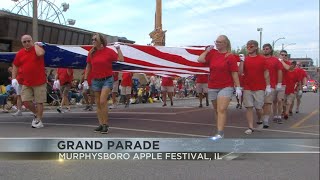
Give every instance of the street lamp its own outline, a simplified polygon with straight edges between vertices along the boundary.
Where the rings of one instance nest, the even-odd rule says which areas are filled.
[[[262,34],[263,28],[257,28],[257,31],[260,32],[260,44],[259,42],[260,46],[260,50],[261,50],[262,36]]]
[[[272,47],[274,50],[274,47],[277,41],[283,39],[285,39],[285,37],[281,37],[281,38],[276,39],[278,40],[273,41]]]
[[[296,45],[296,43],[291,43],[286,45],[285,46],[283,42],[282,45],[282,50],[285,50],[283,49],[291,45]]]

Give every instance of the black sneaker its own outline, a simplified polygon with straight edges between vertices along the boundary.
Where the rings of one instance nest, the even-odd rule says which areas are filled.
[[[98,127],[94,129],[94,132],[101,132],[103,128],[102,124],[101,126],[100,124]]]
[[[269,128],[269,125],[265,124],[266,125],[263,125],[264,130],[265,129]]]
[[[259,125],[263,123],[262,121],[258,121],[258,122],[255,123]]]
[[[86,110],[84,111],[89,110],[90,106],[87,105],[83,110]]]
[[[171,106],[173,106],[173,102],[171,102]]]
[[[199,106],[199,108],[202,108],[203,107],[201,103]]]
[[[283,123],[282,119],[278,119],[277,123],[279,124],[283,124]]]
[[[102,134],[107,134],[108,132],[109,126],[107,125],[103,125],[102,128],[103,129],[99,132]]]
[[[206,106],[209,106],[209,102],[207,100],[206,102]]]

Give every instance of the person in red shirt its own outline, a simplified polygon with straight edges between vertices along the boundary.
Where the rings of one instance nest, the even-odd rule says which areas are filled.
[[[113,102],[112,106],[110,106],[111,109],[116,108],[117,104],[117,100],[116,99],[119,89],[119,77],[118,79],[119,73],[117,72],[113,72],[113,76],[114,80],[112,91],[112,104]]]
[[[234,90],[234,86],[236,86],[236,95],[240,97],[242,94],[239,81],[237,60],[235,55],[231,54],[231,45],[230,41],[227,36],[223,35],[219,35],[215,42],[217,50],[213,49],[213,46],[208,46],[204,52],[198,57],[198,62],[202,63],[206,63],[210,68],[210,72],[208,82],[208,99],[212,101],[214,111],[217,119],[217,134],[212,139],[219,139],[224,137],[224,128],[226,123],[227,115],[227,109],[231,100]]]
[[[121,89],[121,94],[124,98],[125,108],[129,107],[130,99],[132,88],[132,81],[133,73],[129,72],[125,72],[122,74]]]
[[[66,106],[69,112],[70,111],[70,107],[69,105],[70,103],[68,98],[68,94],[71,88],[71,83],[73,80],[73,69],[65,68],[58,68],[57,71],[55,78],[55,82],[59,81],[60,87],[60,93],[62,96],[60,107],[56,108],[59,113],[64,113],[63,106],[66,105]]]
[[[288,58],[288,54],[286,50],[281,50],[280,53],[279,59],[282,64],[284,68],[283,71],[283,86],[284,92],[283,90],[284,97],[284,101],[282,109],[282,113],[283,117],[286,111],[286,105],[285,100],[286,102],[286,97],[285,92],[286,86],[288,83],[288,78],[287,73],[290,71],[294,70],[294,67],[296,66],[292,66],[291,63]],[[281,116],[279,116],[280,121],[277,122],[280,124],[282,124]]]
[[[273,107],[277,107],[279,100],[281,103],[279,107],[282,107],[282,99],[277,97],[278,93],[277,92],[282,89],[282,73],[283,67],[279,59],[273,56],[273,50],[271,44],[264,44],[263,47],[263,51],[265,59],[266,57],[267,68],[269,71],[270,82],[271,88],[271,92],[267,97],[266,95],[264,99],[263,112],[263,118],[262,116],[263,124],[263,128],[268,128],[269,126],[269,118],[271,114],[271,109],[272,103],[276,103],[277,105]],[[274,109],[273,108],[274,114],[281,114],[281,111],[278,111],[278,108]]]
[[[298,71],[294,70],[294,69],[296,65],[296,61],[293,61],[291,64],[289,69],[286,75],[286,81],[287,81],[285,93],[286,97],[286,110],[284,114],[284,119],[288,119],[289,111],[290,111],[290,107],[294,100],[295,96],[295,87],[298,86],[298,90],[299,92],[302,88],[301,84],[300,75]]]
[[[91,87],[92,85],[92,79],[91,74],[92,73],[88,74],[87,80],[88,84],[89,87],[87,87],[88,89],[83,88],[82,86],[82,84],[84,81],[85,71],[86,71],[85,69],[82,75],[81,82],[79,84],[79,89],[81,89],[82,87],[82,93],[84,98],[86,102],[86,107],[82,110],[89,111],[93,111],[93,105],[95,100],[94,97],[94,93]],[[89,99],[88,95],[89,93],[90,97]]]
[[[253,107],[255,107],[258,118],[257,124],[259,129],[263,127],[261,120],[263,112],[262,107],[263,109],[265,95],[268,96],[271,92],[271,88],[270,84],[269,73],[265,57],[258,54],[259,49],[258,46],[258,42],[254,40],[247,41],[247,48],[248,54],[245,58],[245,62],[240,62],[240,72],[243,72],[244,76],[244,92],[243,96],[244,100],[244,105],[246,108],[246,115],[248,123],[248,128],[245,132],[245,134],[250,134],[254,131],[253,128],[253,124],[254,120],[253,115]]]
[[[88,55],[87,60],[86,71],[84,81],[82,84],[85,89],[88,89],[89,85],[87,80],[89,73],[92,77],[92,89],[95,94],[95,101],[97,105],[97,115],[99,122],[99,126],[93,130],[95,132],[99,132],[103,134],[107,134],[109,129],[108,121],[108,117],[107,98],[111,91],[113,84],[113,77],[112,75],[113,71],[112,67],[112,63],[118,60],[120,61],[124,61],[124,58],[120,49],[120,44],[115,43],[114,47],[117,53],[112,48],[106,48],[107,42],[101,33],[94,33],[92,39],[93,46]]]
[[[170,100],[171,104],[172,107],[173,105],[173,95],[174,91],[173,78],[171,77],[162,77],[161,88],[162,95],[163,107],[167,106],[166,101],[167,95],[167,93]]]
[[[17,78],[18,72],[22,71],[23,83],[21,93],[21,98],[26,108],[27,108],[35,114],[36,114],[35,118],[32,121],[32,128],[40,128],[44,127],[42,122],[43,112],[43,103],[46,102],[47,95],[46,92],[46,78],[44,62],[44,56],[45,52],[43,48],[40,46],[44,45],[40,42],[33,43],[32,37],[29,35],[23,35],[21,38],[23,48],[19,50],[13,62],[12,82],[12,86],[15,87],[19,86]],[[33,100],[37,105],[35,109],[35,104],[33,104]]]
[[[208,95],[208,78],[209,78],[208,74],[200,74],[196,75],[196,90],[199,96],[199,99],[200,103],[199,107],[202,108],[202,100],[204,96],[206,99],[206,106],[209,106]]]
[[[301,68],[299,63],[297,63],[295,70],[298,73],[299,77],[300,85],[301,83],[302,87],[307,85],[307,74],[305,70]],[[302,94],[303,94],[302,89],[300,90],[297,89],[299,88],[295,88],[295,92],[297,101],[296,109],[296,113],[299,113],[300,106],[301,102]],[[294,99],[290,107],[289,113],[290,115],[290,111],[292,115],[292,112],[293,108],[295,99]],[[297,85],[296,87],[298,87]]]

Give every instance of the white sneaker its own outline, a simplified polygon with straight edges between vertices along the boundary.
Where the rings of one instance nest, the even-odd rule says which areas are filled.
[[[216,140],[224,138],[224,136],[219,135],[221,134],[217,134],[210,139],[215,140]]]
[[[22,116],[22,114],[21,110],[18,110],[18,111],[12,114],[12,116]]]
[[[250,128],[246,130],[245,133],[245,134],[249,135],[253,133],[254,130]]]
[[[31,127],[35,126],[35,125],[37,121],[35,117],[32,121]]]
[[[81,103],[77,103],[75,104],[81,106],[83,104]]]
[[[114,105],[109,106],[109,109],[115,109],[116,107],[116,105],[112,104]]]
[[[16,106],[12,106],[12,108],[13,110],[17,110],[17,107]]]
[[[32,121],[32,124],[33,122],[32,128],[43,128],[44,126],[41,120],[38,120],[34,119],[35,121],[36,122]]]

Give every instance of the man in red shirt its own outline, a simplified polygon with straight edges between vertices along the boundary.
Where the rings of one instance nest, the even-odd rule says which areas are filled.
[[[294,70],[294,69],[296,65],[296,61],[293,61],[288,69],[288,71],[286,75],[286,88],[285,92],[286,98],[286,110],[284,114],[284,119],[288,119],[289,111],[290,111],[290,107],[294,100],[295,96],[295,87],[298,86],[298,91],[301,91],[302,87],[301,86],[300,80],[300,76],[299,72]]]
[[[299,77],[299,81],[302,86],[302,87],[307,85],[307,75],[306,71],[301,68],[300,69],[300,65],[301,64],[297,63],[295,70],[298,73]],[[296,113],[299,113],[300,106],[301,102],[302,94],[303,94],[302,89],[300,90],[297,89],[299,88],[295,88],[296,99],[297,99]],[[293,102],[290,107],[289,114],[291,113],[292,115],[292,110],[294,105],[294,101],[296,100],[293,100]],[[296,87],[298,87],[297,85]]]
[[[57,108],[57,111],[60,113],[64,113],[63,106],[66,105],[68,110],[69,111],[70,111],[70,107],[69,105],[70,103],[68,98],[68,94],[70,90],[71,86],[71,82],[73,81],[73,69],[65,68],[58,68],[57,71],[55,79],[56,82],[59,81],[60,87],[60,94],[62,95],[61,106]]]
[[[272,90],[269,96],[265,96],[263,110],[263,118],[262,116],[263,124],[263,128],[268,128],[269,126],[269,118],[271,114],[271,106],[273,102],[278,104],[277,95],[278,95],[277,90],[281,90],[282,88],[282,73],[283,67],[280,61],[276,57],[272,56],[273,54],[273,50],[271,45],[269,44],[264,44],[263,47],[263,51],[265,59],[266,57],[267,68],[269,71],[271,90]],[[277,110],[278,109],[274,109],[275,114]],[[279,97],[280,101],[283,101],[280,99]],[[282,111],[278,112],[281,113],[281,112]],[[280,107],[282,106],[281,104]]]
[[[42,43],[40,42],[33,43],[32,37],[29,35],[23,35],[21,38],[21,43],[22,41],[23,48],[19,50],[13,62],[12,85],[16,88],[19,84],[17,80],[17,76],[18,72],[22,70],[23,80],[23,84],[21,94],[22,101],[26,107],[33,112],[37,116],[33,119],[31,127],[35,128],[40,128],[44,127],[42,122],[43,112],[43,104],[46,100],[47,95],[46,92],[46,78],[44,62],[44,56],[45,52],[42,47]],[[37,104],[36,108],[32,101],[35,101]]]
[[[265,95],[268,96],[271,92],[269,73],[267,66],[266,59],[262,56],[258,54],[259,49],[258,48],[258,42],[254,40],[247,41],[248,56],[245,57],[244,63],[240,63],[240,75],[243,71],[244,77],[244,92],[243,96],[244,100],[244,105],[247,109],[246,114],[249,128],[245,132],[245,134],[250,134],[254,131],[253,128],[253,124],[254,120],[253,115],[253,107],[255,107],[258,118],[257,124],[259,124],[258,128],[261,128],[262,125],[261,120],[263,112],[264,99]]]
[[[130,99],[132,88],[132,81],[133,73],[129,72],[125,72],[122,74],[121,89],[121,95],[125,96],[124,97],[125,108],[129,107]]]
[[[171,77],[162,77],[161,88],[163,104],[163,107],[167,106],[166,101],[167,95],[167,93],[170,100],[171,104],[172,107],[173,105],[173,91],[174,93],[173,78]]]
[[[113,103],[110,107],[110,109],[116,108],[117,104],[116,96],[117,96],[119,89],[119,77],[118,79],[119,73],[117,72],[113,72],[113,77],[114,79],[112,91],[112,103]]]
[[[283,71],[283,85],[284,93],[283,91],[284,95],[286,90],[286,86],[287,86],[289,82],[288,81],[288,75],[287,75],[289,71],[293,71],[295,66],[292,66],[290,61],[288,59],[288,55],[286,50],[281,50],[280,53],[279,59],[282,64],[284,68]],[[284,96],[284,101],[282,109],[282,114],[284,115],[286,111],[286,95],[285,95]],[[280,115],[278,118],[278,123],[281,124],[283,123]]]
[[[203,95],[206,99],[206,106],[209,106],[208,95],[208,74],[199,74],[197,75],[196,76],[196,92],[198,93],[199,97],[200,104],[199,107],[202,108],[202,103]]]

